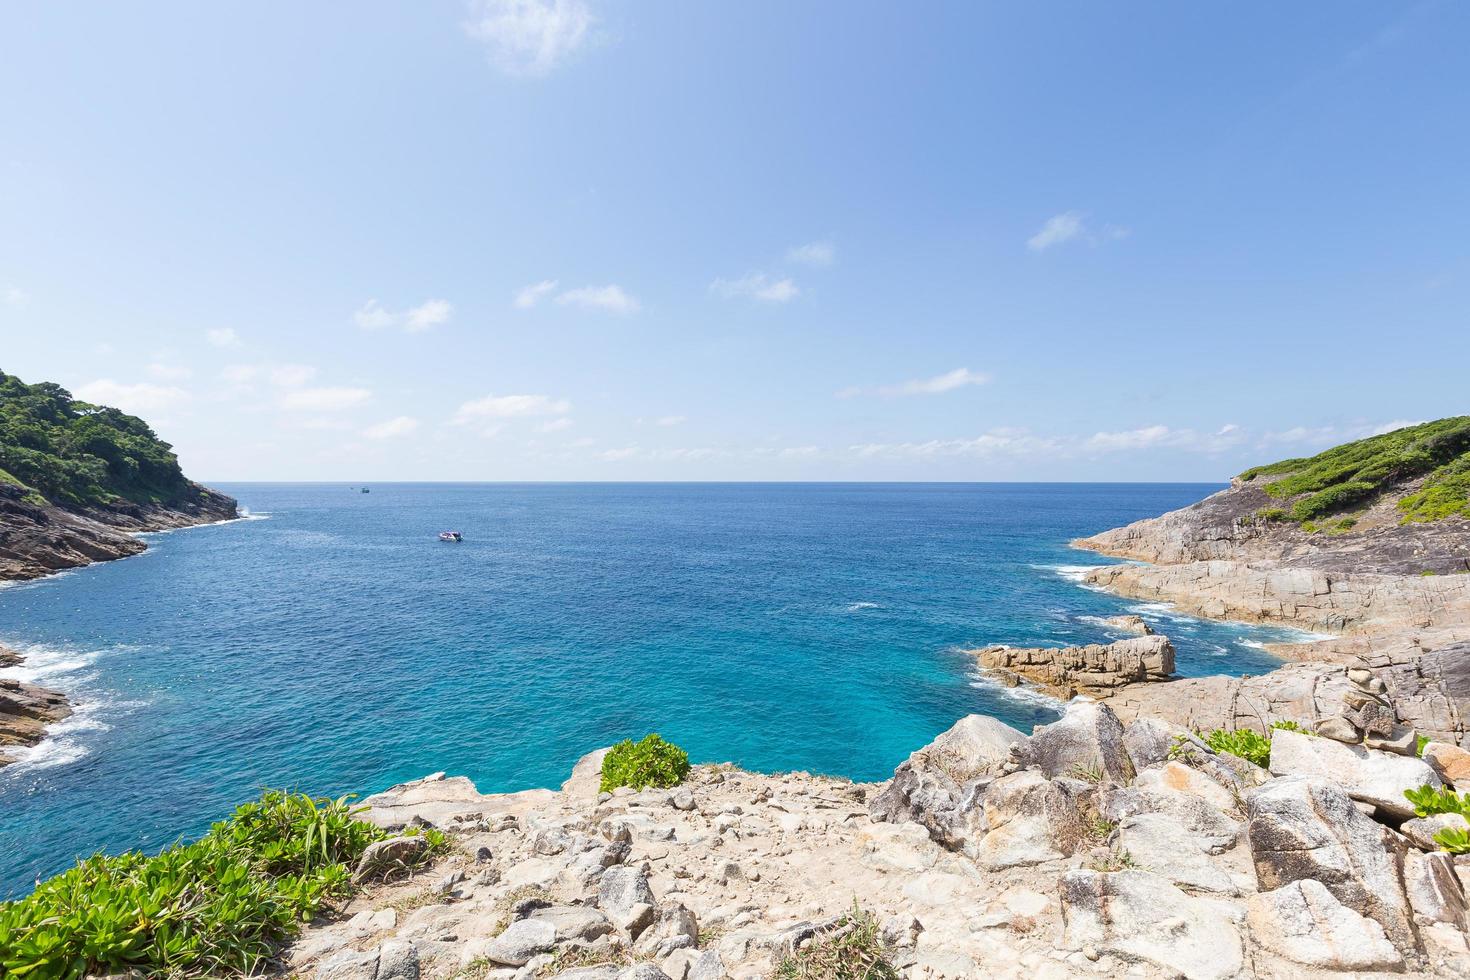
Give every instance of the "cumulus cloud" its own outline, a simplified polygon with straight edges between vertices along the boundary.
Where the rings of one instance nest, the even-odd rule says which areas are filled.
[[[603,286],[588,286],[567,290],[556,297],[557,304],[574,306],[584,309],[608,312],[625,316],[640,310],[640,303],[615,283]]]
[[[410,434],[419,428],[419,423],[417,419],[407,416],[399,416],[370,426],[363,431],[363,435],[368,438],[378,440],[388,439]]]
[[[1402,420],[1402,419],[1383,423],[1373,426],[1370,435],[1382,435],[1400,429],[1424,424],[1425,420]]]
[[[211,345],[223,349],[231,349],[243,346],[242,341],[235,330],[231,328],[215,328],[206,331],[206,339]]]
[[[1059,440],[1033,435],[1023,430],[1001,428],[992,430],[972,438],[893,443],[867,443],[850,446],[849,451],[862,458],[881,457],[906,458],[1019,456],[1056,453],[1061,447]]]
[[[557,281],[548,279],[524,287],[517,292],[513,302],[514,307],[521,309],[529,309],[535,306],[554,291],[558,285]]]
[[[710,285],[710,290],[716,294],[728,299],[744,297],[770,303],[785,303],[797,297],[800,291],[794,280],[788,277],[778,278],[770,276],[762,272],[752,272],[741,278],[732,280],[717,278]]]
[[[1096,231],[1089,227],[1082,212],[1073,210],[1061,213],[1049,218],[1038,232],[1027,240],[1027,246],[1031,251],[1039,252],[1068,242],[1080,240],[1094,245],[1105,240],[1116,240],[1126,238],[1131,232],[1129,228],[1109,224]]]
[[[831,241],[818,241],[790,248],[786,254],[786,260],[791,263],[804,265],[815,268],[824,268],[832,266],[836,260],[835,247]]]
[[[962,367],[951,371],[925,379],[914,379],[898,384],[867,388],[856,386],[847,387],[835,392],[838,398],[849,398],[867,394],[874,394],[889,397],[944,393],[968,386],[987,384],[991,376]]]
[[[81,386],[75,392],[76,397],[89,403],[118,408],[127,413],[147,417],[173,408],[190,399],[189,393],[179,387],[158,385],[145,382],[133,384],[121,383],[108,379],[100,379]]]
[[[449,321],[453,312],[452,303],[442,299],[429,299],[418,306],[399,312],[388,311],[375,299],[371,299],[353,314],[353,319],[357,326],[366,330],[378,330],[390,328],[400,328],[409,333],[418,333]]]
[[[462,26],[466,35],[482,44],[491,63],[509,75],[544,76],[573,55],[588,41],[595,18],[588,3],[583,0],[470,0],[469,17]]]
[[[327,386],[312,388],[299,388],[286,391],[279,400],[280,407],[293,411],[341,411],[357,407],[370,400],[372,393],[368,388],[354,387]]]
[[[510,395],[488,395],[482,398],[465,402],[460,406],[452,420],[454,424],[462,425],[491,420],[501,420],[531,417],[564,415],[570,412],[572,407],[570,401],[537,394],[514,394]]]
[[[1133,451],[1164,447],[1204,452],[1219,452],[1237,445],[1242,441],[1245,432],[1236,424],[1226,424],[1216,431],[1202,433],[1189,428],[1175,429],[1161,423],[1129,430],[1096,432],[1084,442],[1084,450],[1095,452]]]

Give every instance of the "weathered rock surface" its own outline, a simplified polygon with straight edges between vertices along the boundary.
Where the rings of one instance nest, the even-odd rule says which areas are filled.
[[[17,680],[0,677],[0,767],[14,761],[15,756],[5,750],[38,744],[43,738],[46,726],[70,716],[73,712],[64,693]],[[13,650],[0,646],[0,671],[20,665],[23,658]]]
[[[1330,779],[1341,786],[1353,799],[1372,804],[1387,813],[1400,818],[1413,817],[1414,808],[1404,795],[1405,791],[1427,786],[1439,788],[1442,784],[1431,768],[1421,759],[1376,750],[1278,728],[1272,733],[1270,767],[1272,774]]]
[[[1146,635],[1106,644],[1053,648],[1026,648],[994,646],[974,651],[980,666],[990,674],[1012,685],[1027,683],[1064,700],[1079,694],[1102,698],[1124,685],[1169,680],[1175,670],[1175,651],[1166,636]]]
[[[1062,718],[1015,745],[1011,752],[1021,766],[1038,770],[1051,777],[1064,776],[1099,781],[1104,778],[1125,786],[1134,777],[1134,768],[1125,743],[1123,726],[1113,711],[1105,704],[1078,701],[1067,705]]]
[[[1403,957],[1387,938],[1381,925],[1344,905],[1319,881],[1304,878],[1278,889],[1255,895],[1249,903],[1248,922],[1257,941],[1270,950],[1295,963],[1337,971],[1392,970],[1402,966]]]

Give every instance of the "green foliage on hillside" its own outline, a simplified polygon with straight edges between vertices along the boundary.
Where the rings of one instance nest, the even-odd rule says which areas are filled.
[[[115,409],[74,400],[68,391],[53,383],[28,384],[0,370],[0,481],[28,488],[27,499],[37,503],[49,502],[65,506],[103,505],[120,501],[174,503],[190,492],[191,485],[182,472],[170,445],[160,440],[145,421]]]
[[[1383,492],[1411,479],[1424,478],[1423,488],[1399,501],[1403,522],[1433,521],[1456,515],[1470,516],[1470,416],[1460,416],[1403,428],[1392,432],[1341,445],[1310,458],[1296,458],[1254,468],[1240,475],[1243,481],[1276,476],[1261,488],[1274,499],[1292,501],[1289,517],[1298,522],[1314,522],[1326,516],[1373,503]]]
[[[39,884],[31,896],[0,905],[0,975],[38,980],[135,971],[147,976],[213,977],[258,974],[280,946],[328,901],[351,893],[350,870],[368,844],[388,834],[357,819],[347,799],[314,799],[303,794],[269,791],[258,802],[244,804],[196,843],[176,844],[151,857],[138,852],[87,857],[70,870]],[[445,847],[443,836],[431,831],[429,856]]]

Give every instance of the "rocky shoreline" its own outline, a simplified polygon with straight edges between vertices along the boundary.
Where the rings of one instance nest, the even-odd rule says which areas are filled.
[[[233,498],[193,483],[186,501],[169,506],[128,503],[76,511],[28,501],[24,488],[0,482],[0,582],[31,580],[68,569],[137,555],[148,547],[137,534],[206,524],[238,518],[238,505]],[[36,745],[44,738],[46,726],[70,717],[72,710],[63,692],[0,677],[0,768],[16,760],[6,749]],[[22,662],[19,654],[0,645],[0,672]]]

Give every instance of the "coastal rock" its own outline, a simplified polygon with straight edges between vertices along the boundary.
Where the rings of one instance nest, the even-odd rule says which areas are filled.
[[[1292,663],[1260,676],[1182,678],[1159,684],[1134,685],[1121,689],[1106,701],[1109,706],[1125,722],[1142,717],[1157,718],[1192,731],[1249,729],[1265,734],[1276,721],[1292,721],[1309,727],[1317,720],[1341,715],[1343,694],[1353,688],[1340,664]]]
[[[1146,635],[1110,643],[1058,648],[1025,648],[994,646],[975,651],[979,665],[988,672],[1014,684],[1029,683],[1061,699],[1069,699],[1078,694],[1104,698],[1115,689],[1127,685],[1169,679],[1174,672],[1175,651],[1166,636]]]
[[[598,887],[598,906],[606,917],[617,927],[635,938],[654,918],[655,900],[646,876],[637,869],[627,866],[615,866],[604,872]]]
[[[1240,934],[1222,906],[1205,899],[1194,898],[1158,876],[1140,871],[1099,872],[1079,869],[1063,875],[1059,886],[1065,927],[1063,946],[1080,951],[1088,947],[1128,959],[1140,959],[1194,980],[1224,980],[1239,973],[1244,963]]]
[[[1392,970],[1401,967],[1404,959],[1386,936],[1380,924],[1343,905],[1321,882],[1305,879],[1253,896],[1248,903],[1248,920],[1253,938],[1274,953],[1301,965],[1333,970]]]
[[[1326,777],[1341,785],[1352,798],[1374,805],[1389,814],[1403,818],[1413,817],[1414,807],[1404,796],[1404,791],[1427,786],[1439,788],[1442,784],[1431,768],[1420,759],[1384,752],[1277,728],[1272,734],[1270,768],[1273,775]]]
[[[1142,635],[1150,635],[1154,632],[1150,625],[1140,616],[1135,614],[1124,614],[1101,619],[1102,625],[1110,628]]]
[[[5,750],[38,744],[44,737],[46,727],[70,716],[73,712],[64,693],[12,679],[0,678],[0,768],[14,760],[14,756]],[[23,658],[16,652],[0,645],[0,669],[20,664]]]
[[[413,867],[428,850],[428,840],[422,836],[404,836],[385,839],[369,844],[360,857],[352,879],[357,883],[394,874],[403,874]]]
[[[1139,866],[1177,885],[1197,891],[1237,894],[1241,889],[1230,874],[1210,860],[1207,850],[1197,836],[1169,817],[1161,814],[1140,814],[1126,819],[1118,826],[1119,846]]]
[[[1431,741],[1425,746],[1422,758],[1435,772],[1441,780],[1458,788],[1470,789],[1470,752],[1455,745]]]
[[[1088,702],[1069,703],[1062,718],[1038,730],[1012,749],[1013,756],[1022,767],[1038,770],[1051,777],[1066,776],[1099,781],[1105,778],[1119,785],[1125,785],[1132,780],[1135,770],[1125,744],[1123,726],[1108,705]]]
[[[1026,738],[1020,732],[989,716],[970,714],[902,763],[885,789],[871,800],[868,810],[873,819],[891,822],[910,821],[923,825],[935,841],[953,850],[962,846],[967,834],[964,807],[967,786],[999,774],[1009,759],[1012,746]]]
[[[983,801],[984,836],[966,846],[966,850],[981,867],[991,870],[1035,864],[1068,856],[1087,833],[1087,814],[1095,809],[1092,803],[1093,787],[1082,781],[1064,778],[1050,779],[1038,770],[1027,770],[999,778],[990,784]]]
[[[1441,813],[1422,818],[1407,819],[1397,829],[1413,846],[1426,851],[1436,851],[1439,847],[1438,842],[1434,840],[1435,835],[1446,829],[1455,829],[1470,832],[1470,820],[1458,813]]]
[[[1259,884],[1263,890],[1273,890],[1304,879],[1319,880],[1342,904],[1378,922],[1399,951],[1412,952],[1417,945],[1398,869],[1398,857],[1387,847],[1385,829],[1361,812],[1342,788],[1326,779],[1291,776],[1274,779],[1249,795],[1247,833]]]
[[[1445,852],[1424,853],[1410,850],[1405,856],[1403,874],[1406,892],[1412,909],[1415,914],[1429,920],[1451,924],[1463,931],[1470,928],[1470,906],[1462,883],[1456,873],[1454,859]]]
[[[555,945],[557,938],[557,930],[551,922],[532,917],[511,922],[500,935],[494,938],[485,950],[485,957],[492,962],[513,966],[523,966],[538,954],[550,951]]]

